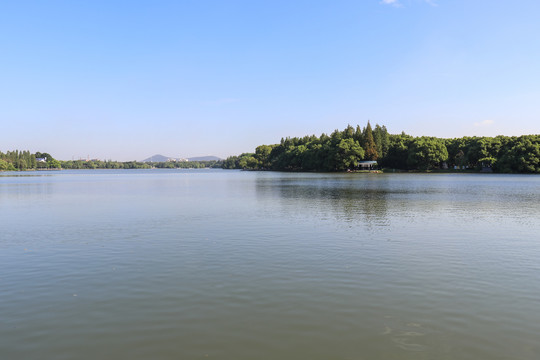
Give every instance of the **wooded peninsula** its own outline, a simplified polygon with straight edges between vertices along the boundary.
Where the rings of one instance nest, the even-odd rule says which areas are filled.
[[[397,135],[389,134],[385,126],[376,125],[373,129],[369,121],[365,127],[348,125],[343,131],[336,130],[329,135],[282,138],[279,144],[257,146],[254,153],[244,153],[238,156],[230,156],[226,160],[214,161],[155,162],[83,160],[60,161],[53,158],[50,154],[37,152],[33,155],[28,151],[9,151],[5,153],[0,152],[0,171],[15,171],[53,169],[129,169],[152,168],[212,168],[258,170],[339,172],[359,170],[361,161],[374,161],[378,169],[394,171],[491,171],[501,173],[540,173],[540,135],[481,137],[465,137],[448,139],[424,136],[414,137],[403,132]]]
[[[385,126],[376,125],[373,129],[368,121],[365,128],[348,126],[342,131],[336,130],[329,135],[323,134],[319,137],[313,135],[300,138],[282,138],[279,144],[258,146],[253,153],[247,153],[227,158],[223,163],[223,168],[230,169],[274,170],[285,171],[344,171],[358,169],[359,161],[375,161],[380,169],[412,171],[449,170],[489,171],[504,173],[540,173],[540,135],[481,137],[467,137],[448,139],[422,136],[415,137],[402,133],[398,135],[389,134]]]

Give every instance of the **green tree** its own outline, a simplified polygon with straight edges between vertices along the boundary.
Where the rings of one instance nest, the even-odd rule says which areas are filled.
[[[0,159],[0,171],[5,171],[9,169],[9,165],[11,165],[6,161],[2,159]]]
[[[270,159],[270,155],[274,146],[268,145],[261,145],[256,148],[255,155],[254,157],[257,159],[259,164],[261,168],[270,168],[271,166]]]
[[[536,173],[540,173],[540,135],[531,135],[527,136],[522,136],[518,138],[513,138],[508,142],[503,150],[503,154],[497,161],[494,167],[496,171],[503,172]]]
[[[246,169],[253,169],[257,168],[258,164],[258,163],[257,159],[252,155],[254,154],[242,154],[245,156],[241,156],[238,162],[238,164],[239,168]]]
[[[432,137],[418,137],[413,140],[409,148],[408,160],[407,160],[409,167],[425,170],[430,169],[439,168],[442,162],[444,162],[448,157],[447,149],[445,145],[444,140]]]
[[[364,158],[364,151],[360,144],[356,141],[351,138],[347,138],[341,140],[337,147],[336,156],[336,170],[342,170],[354,168],[360,160]]]
[[[52,158],[47,160],[47,167],[50,168],[61,168],[61,163],[57,160]]]
[[[369,120],[366,127],[364,130],[364,136],[363,134],[364,141],[365,159],[368,160],[376,160],[378,159],[378,155],[375,142],[374,143],[373,133]]]
[[[384,158],[388,151],[390,143],[389,142],[389,138],[387,130],[384,124],[381,128],[377,123],[373,132],[373,137],[376,147],[377,154],[379,159]]]
[[[387,152],[385,156],[378,161],[381,166],[390,168],[399,169],[408,169],[408,165],[409,147],[413,139],[413,137],[402,132],[402,134],[396,135],[389,135],[389,147]]]
[[[344,130],[342,133],[342,138],[347,139],[353,139],[355,134],[355,129],[349,124]]]

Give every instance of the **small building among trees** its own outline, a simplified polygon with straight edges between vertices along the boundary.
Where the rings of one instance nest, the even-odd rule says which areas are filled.
[[[371,160],[367,161],[359,161],[357,165],[359,170],[372,170],[376,169],[378,165],[377,161]]]

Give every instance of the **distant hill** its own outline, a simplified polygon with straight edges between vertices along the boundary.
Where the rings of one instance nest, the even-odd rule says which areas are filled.
[[[157,154],[141,161],[142,162],[165,162],[171,158],[161,155]]]
[[[222,160],[218,157],[214,156],[203,156],[199,157],[194,157],[188,158],[188,161],[215,161]]]
[[[209,156],[193,157],[185,159],[179,158],[168,157],[163,155],[157,154],[141,161],[142,162],[165,162],[169,160],[173,160],[180,161],[184,160],[191,161],[214,161],[222,160],[218,157],[214,156]]]

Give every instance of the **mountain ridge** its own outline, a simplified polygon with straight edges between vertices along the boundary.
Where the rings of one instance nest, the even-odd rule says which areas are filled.
[[[216,156],[203,156],[184,158],[180,158],[168,157],[160,154],[156,154],[143,160],[140,162],[156,162],[177,161],[218,161],[222,159]]]

